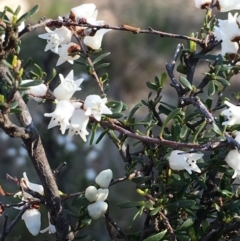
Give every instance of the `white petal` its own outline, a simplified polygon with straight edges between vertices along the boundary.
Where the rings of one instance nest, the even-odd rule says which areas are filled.
[[[33,183],[30,182],[26,174],[26,172],[23,173],[24,180],[25,180],[28,187],[30,189],[33,191],[37,192],[42,195],[44,194],[44,190],[42,185],[37,184]]]
[[[41,221],[41,213],[36,209],[28,209],[30,210],[26,210],[22,216],[22,218],[24,221],[30,233],[34,236],[38,235],[39,231],[40,231]]]

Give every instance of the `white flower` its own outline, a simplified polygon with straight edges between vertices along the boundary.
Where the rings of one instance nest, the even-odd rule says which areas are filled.
[[[58,49],[59,45],[66,44],[70,42],[72,37],[72,31],[67,28],[63,26],[61,28],[57,28],[53,31],[46,27],[45,28],[47,32],[48,33],[38,35],[38,37],[42,38],[47,40],[47,44],[44,50],[45,51],[51,50],[56,53],[58,52]]]
[[[220,4],[220,9],[218,9],[222,12],[230,11],[233,10],[240,9],[240,1],[238,0],[218,0],[219,6]]]
[[[88,213],[91,218],[96,220],[97,219],[104,215],[108,207],[108,204],[106,202],[102,201],[98,201],[96,202],[91,204],[87,206]]]
[[[37,209],[33,208],[34,209],[27,209],[22,216],[22,218],[24,221],[26,226],[31,234],[34,236],[38,235],[39,231],[40,231],[41,221],[41,214]]]
[[[226,20],[218,20],[219,24],[218,25],[220,26],[215,26],[214,29],[215,34],[218,41],[222,40],[222,53],[220,53],[224,56],[226,53],[235,54],[236,54],[238,50],[238,46],[237,42],[239,41],[240,37],[240,31],[238,25],[237,13],[236,12],[233,16],[231,13],[228,13],[228,19]]]
[[[211,0],[194,0],[196,8],[199,8],[204,9],[211,4]]]
[[[75,92],[81,90],[80,85],[83,81],[83,79],[82,78],[75,81],[73,80],[74,78],[74,74],[73,70],[71,70],[68,75],[64,78],[62,74],[59,74],[60,79],[61,83],[54,89],[53,93],[57,100],[70,100],[70,99]]]
[[[96,120],[99,121],[101,120],[101,115],[104,114],[112,114],[112,111],[104,104],[107,102],[107,98],[105,98],[101,99],[100,96],[96,95],[91,95],[87,96],[85,101],[84,104],[84,109],[86,110],[85,115],[89,116],[92,115],[93,115]]]
[[[69,126],[70,125],[69,120],[71,117],[73,113],[75,108],[73,104],[72,104],[67,100],[62,100],[57,103],[55,111],[51,113],[45,113],[44,116],[48,117],[52,117],[50,122],[48,126],[48,129],[52,128],[56,126],[60,125],[60,129],[62,134],[64,134],[66,130]]]
[[[95,181],[100,187],[105,189],[108,188],[113,176],[113,174],[111,170],[112,169],[107,169],[99,173],[97,177],[96,176]]]
[[[107,198],[109,193],[109,189],[105,189],[99,188],[97,191],[98,194],[97,197],[96,201],[105,201]]]
[[[30,86],[28,87],[29,89],[25,91],[26,93],[36,101],[38,102],[42,101],[46,94],[48,87],[44,84],[38,84],[40,85]],[[34,80],[23,80],[21,81],[21,85],[22,85],[32,82],[34,83]]]
[[[186,153],[182,151],[178,150],[173,150],[175,151],[172,151],[169,157],[169,165],[171,169],[176,170],[184,170],[184,169],[190,174],[192,174],[192,170],[193,171],[200,173],[201,173],[201,171],[197,165],[196,162],[196,160],[200,159],[203,155],[204,154],[190,153]]]
[[[225,117],[227,118],[227,121],[223,122],[222,125],[229,125],[231,126],[235,124],[240,124],[240,106],[236,106],[227,101],[224,101],[224,104],[228,106],[229,108],[225,110],[224,110],[220,113]]]
[[[90,4],[83,4],[77,7],[71,9],[70,14],[70,16],[69,16],[71,20],[78,23],[82,19],[86,20],[87,24],[88,23],[94,24],[95,23],[98,11],[96,9],[96,5],[92,3],[88,3]]]
[[[75,60],[79,58],[81,56],[77,54],[80,50],[80,46],[79,45],[72,42],[71,42],[67,44],[63,44],[61,48],[60,46],[58,52],[59,58],[57,62],[56,66],[58,66],[67,61],[71,64],[73,64],[73,60]]]
[[[95,202],[97,199],[98,195],[98,191],[96,187],[94,186],[89,186],[85,191],[85,195],[86,199],[90,202]]]
[[[84,44],[91,48],[95,50],[99,49],[101,46],[103,35],[108,32],[112,30],[110,29],[101,29],[97,31],[94,36],[86,36],[84,39]]]
[[[48,211],[48,216],[49,226],[46,228],[42,230],[40,230],[40,233],[44,233],[48,231],[50,235],[51,234],[56,233],[56,227],[52,224],[51,223],[51,219],[50,214]]]
[[[86,136],[90,133],[86,130],[89,120],[89,116],[87,116],[85,115],[85,111],[81,109],[75,109],[72,116],[70,120],[70,125],[68,135],[70,138],[74,135],[80,135],[83,140],[84,141],[86,142],[87,141]]]
[[[239,174],[240,176],[240,154],[237,149],[236,149],[229,151],[229,152],[225,158],[225,160],[230,167],[234,170],[234,174],[233,174],[232,178],[236,178]]]

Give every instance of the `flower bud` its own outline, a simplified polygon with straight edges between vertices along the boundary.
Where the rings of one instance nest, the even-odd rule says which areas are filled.
[[[91,202],[95,202],[97,199],[98,195],[98,191],[95,186],[90,186],[86,189],[85,194],[85,196],[87,200]]]
[[[91,218],[96,220],[97,219],[104,215],[108,207],[108,204],[106,202],[100,201],[98,201],[96,202],[92,204],[91,204],[87,207],[88,213]]]
[[[100,188],[96,191],[98,192],[97,199],[96,201],[105,201],[107,198],[109,193],[109,189],[104,189]]]
[[[111,170],[110,169],[106,169],[108,170],[105,170],[99,173],[97,177],[95,178],[95,182],[102,188],[108,188],[110,183],[112,179],[113,174]]]

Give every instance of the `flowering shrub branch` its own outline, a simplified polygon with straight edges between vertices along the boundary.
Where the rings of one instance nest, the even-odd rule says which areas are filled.
[[[19,180],[8,175],[8,179],[17,187],[16,193],[8,193],[1,186],[0,195],[20,198],[20,202],[8,204],[0,204],[0,215],[5,214],[7,208],[14,208],[20,210],[15,219],[8,225],[8,216],[5,215],[0,241],[4,241],[16,224],[22,219],[31,235],[36,236],[42,233],[54,234],[59,241],[73,240],[94,220],[105,218],[106,229],[111,240],[115,240],[115,236],[127,241],[172,240],[235,240],[236,232],[239,227],[239,190],[234,190],[232,179],[237,182],[240,176],[240,115],[238,102],[240,94],[235,92],[233,104],[226,96],[226,90],[232,83],[232,78],[239,73],[239,57],[240,35],[238,14],[233,15],[229,12],[227,20],[221,20],[211,13],[217,9],[222,12],[240,8],[239,0],[234,1],[214,0],[194,0],[196,8],[207,10],[199,34],[190,33],[189,36],[158,31],[150,27],[146,30],[130,25],[113,26],[106,24],[104,20],[97,20],[98,13],[95,4],[84,4],[70,9],[67,15],[56,20],[43,18],[37,25],[23,25],[38,9],[38,5],[19,17],[20,7],[15,10],[5,7],[0,15],[0,126],[9,137],[20,138],[42,184],[32,183],[23,171],[23,177]],[[110,83],[107,73],[100,75],[98,70],[108,67],[109,63],[100,63],[110,53],[101,53],[102,42],[110,30],[130,32],[136,34],[148,34],[188,41],[186,45],[181,43],[177,45],[172,60],[165,65],[167,72],[155,77],[154,81],[145,83],[150,93],[130,110],[122,101],[111,100],[108,94]],[[66,162],[52,170],[39,133],[32,119],[27,103],[30,98],[42,105],[47,101],[56,107],[43,115],[50,121],[46,129],[59,129],[59,135],[67,133],[69,142],[75,134],[84,142],[94,143],[96,131],[101,132],[96,141],[97,144],[107,135],[116,147],[124,163],[124,173],[119,178],[115,170],[107,169],[102,171],[96,176],[95,181],[86,186],[84,190],[66,194],[60,191],[55,179]],[[87,73],[94,78],[101,96],[92,92],[83,99],[78,99],[74,96],[77,91],[81,97],[84,78],[75,78],[73,68],[69,68],[68,75],[58,74],[54,68],[50,77],[36,64],[26,61],[24,66],[19,58],[20,38],[30,32],[44,27],[46,32],[37,36],[47,43],[43,51],[59,56],[55,66],[65,64],[83,64]],[[135,208],[136,212],[132,222],[139,216],[144,217],[144,225],[133,234],[129,233],[126,227],[120,227],[113,218],[112,210],[116,208],[109,198],[112,194],[112,187],[123,182],[130,182],[134,184],[134,193],[140,198],[133,202],[130,195],[126,201],[116,204],[119,209]],[[175,105],[165,102],[163,90],[167,85],[168,78],[177,95]],[[76,220],[76,224],[71,226],[65,209],[65,203],[73,198],[72,205],[76,207],[75,213],[69,211]],[[41,229],[41,210],[44,205],[47,210],[48,225]],[[206,70],[202,79],[197,81],[197,72],[200,60],[205,63]],[[143,118],[137,112],[143,108],[148,110]],[[60,80],[53,90],[50,81]],[[221,45],[221,53],[211,52]],[[18,121],[17,125],[9,116],[13,114]],[[98,55],[94,60],[94,53]]]

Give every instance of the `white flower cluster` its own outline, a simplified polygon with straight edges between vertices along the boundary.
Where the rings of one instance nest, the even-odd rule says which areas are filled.
[[[93,219],[97,219],[104,215],[108,207],[108,203],[104,202],[107,198],[109,193],[109,189],[108,188],[113,176],[112,171],[111,172],[110,168],[99,173],[95,180],[96,184],[101,188],[98,189],[94,186],[90,186],[86,189],[85,194],[86,199],[90,202],[92,203],[90,204],[89,204],[87,208],[89,216]]]
[[[236,12],[233,16],[231,13],[228,13],[228,18],[227,20],[223,20],[219,19],[218,22],[218,26],[214,26],[214,31],[216,38],[218,41],[222,40],[222,45],[221,53],[224,57],[226,54],[235,55],[238,53],[240,36],[240,31],[239,27],[240,23],[240,18]],[[240,9],[240,0],[217,0],[217,1],[219,5],[219,10],[222,12],[226,12],[228,11]],[[204,9],[210,5],[212,1],[210,0],[194,0],[195,2],[195,7],[200,8]]]
[[[73,35],[80,36],[85,39],[83,39],[84,44],[94,50],[100,49],[102,40],[104,34],[111,30],[109,29],[103,29],[91,31],[91,29],[84,27],[73,26],[70,28],[63,26],[52,31],[47,27],[45,27],[47,33],[38,35],[41,38],[47,40],[47,44],[44,51],[52,50],[51,51],[59,55],[59,58],[56,65],[58,66],[67,61],[72,64],[74,60],[78,59],[80,57],[79,52],[81,50],[81,46],[71,41]],[[76,24],[80,24],[84,22],[94,25],[98,25],[99,26],[104,24],[104,21],[100,20],[96,20],[98,12],[96,8],[95,4],[90,3],[88,4],[84,4],[77,7],[71,9],[69,16],[72,22]],[[60,17],[59,20],[64,21]]]
[[[29,231],[33,236],[35,236],[39,234],[39,232],[43,233],[48,231],[50,234],[56,232],[56,228],[55,227],[50,221],[50,214],[48,213],[49,226],[43,230],[40,231],[41,223],[41,214],[39,211],[39,206],[35,205],[34,205],[29,208],[31,209],[27,209],[22,216],[23,221],[24,220],[25,224]],[[44,195],[44,190],[42,185],[37,184],[29,182],[29,180],[25,172],[24,171],[23,176],[23,177],[20,181],[20,185],[21,187],[29,189],[42,195]],[[33,197],[32,195],[25,191],[21,191],[17,193],[13,196],[21,198],[24,202],[28,203]],[[17,209],[21,209],[24,207],[14,207]]]
[[[85,98],[84,104],[77,102],[71,101],[73,94],[77,91],[81,90],[80,85],[83,81],[83,79],[79,79],[74,82],[74,73],[72,69],[69,74],[64,78],[62,74],[59,74],[60,79],[61,83],[54,89],[53,94],[56,98],[55,102],[57,103],[55,111],[51,113],[45,113],[44,116],[52,118],[48,126],[48,129],[56,126],[60,126],[61,133],[64,134],[67,129],[69,129],[68,136],[71,137],[74,135],[80,135],[82,139],[86,142],[86,137],[89,133],[86,128],[89,121],[89,116],[93,116],[97,121],[100,121],[102,114],[112,114],[112,111],[106,106],[107,98],[102,98],[97,95],[90,95]],[[32,86],[25,92],[36,101],[41,101],[45,97],[47,90],[47,86],[43,84],[39,84],[41,85]],[[22,83],[24,84],[30,82],[34,80],[23,80]]]

